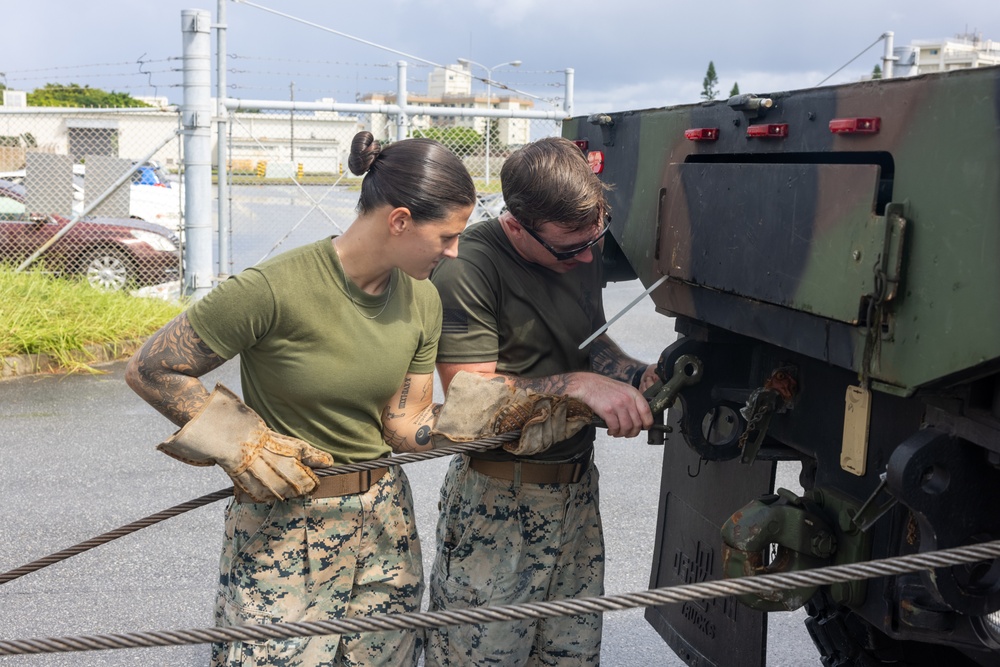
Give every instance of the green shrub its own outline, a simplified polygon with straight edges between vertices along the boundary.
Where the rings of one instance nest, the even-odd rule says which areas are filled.
[[[102,345],[124,350],[128,343],[140,340],[150,335],[183,310],[183,305],[158,299],[132,296],[127,293],[98,290],[81,281],[55,278],[40,272],[15,273],[9,266],[0,267],[0,356],[46,353],[70,371],[96,371],[79,357],[89,346]]]

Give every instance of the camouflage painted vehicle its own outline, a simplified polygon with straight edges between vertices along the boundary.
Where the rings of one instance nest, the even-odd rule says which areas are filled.
[[[701,361],[701,380],[683,388],[668,417],[673,430],[665,455],[657,541],[650,584],[657,586],[873,559],[1000,539],[1000,67],[751,96],[687,106],[600,114],[568,120],[562,133],[579,144],[612,189],[612,239],[604,248],[609,280],[639,278],[651,291],[658,312],[674,319],[680,339],[662,352],[661,373],[667,378],[684,355]],[[1000,658],[1000,562],[770,594],[651,608],[646,616],[677,654],[691,665],[764,664],[766,612],[807,606],[807,626],[826,665],[993,665]],[[775,461],[801,461],[803,494],[773,490]]]

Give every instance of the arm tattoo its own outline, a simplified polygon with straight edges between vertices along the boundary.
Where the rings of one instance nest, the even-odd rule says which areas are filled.
[[[417,448],[410,445],[408,439],[402,434],[394,430],[383,424],[382,432],[384,440],[394,452],[402,452],[415,451]]]
[[[202,341],[191,326],[186,313],[182,313],[148,339],[130,362],[126,377],[129,386],[151,405],[177,425],[184,425],[201,409],[209,393],[197,378],[222,365],[226,360],[215,353]]]
[[[538,393],[554,395],[563,395],[568,391],[569,385],[569,377],[566,375],[557,375],[534,378],[529,378],[508,374],[500,374],[501,376],[496,379],[512,386],[523,389],[530,389]]]
[[[382,412],[382,431],[385,442],[396,452],[409,452],[426,450],[431,442],[431,431],[436,422],[441,410],[441,404],[431,404],[410,418],[404,413],[393,413],[388,406]],[[403,423],[398,422],[390,423],[394,419],[405,419]],[[413,442],[408,436],[411,431],[413,435]]]
[[[606,335],[601,335],[592,343],[590,352],[591,370],[596,373],[618,380],[630,383],[638,369],[645,369],[646,365],[628,356]]]
[[[401,388],[399,404],[398,405],[399,409],[404,409],[406,405],[411,384],[411,380],[408,376],[404,381],[402,388]]]

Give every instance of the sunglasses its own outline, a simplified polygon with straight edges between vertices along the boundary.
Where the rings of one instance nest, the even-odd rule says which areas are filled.
[[[527,226],[521,225],[522,229],[535,240],[553,256],[558,261],[565,261],[573,258],[600,242],[610,229],[606,222],[602,221],[602,230],[595,238],[584,244],[570,249],[562,250],[557,250],[550,245],[545,241],[533,230]]]

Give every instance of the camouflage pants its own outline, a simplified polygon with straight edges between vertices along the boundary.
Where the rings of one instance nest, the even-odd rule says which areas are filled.
[[[441,491],[441,510],[437,530],[437,553],[430,580],[430,608],[436,610],[533,602],[603,594],[604,544],[598,501],[598,470],[592,465],[578,484],[520,484],[492,478],[470,469],[467,457],[459,456],[451,463]],[[601,615],[592,615],[446,627],[427,632],[425,658],[427,667],[480,665],[523,666],[527,665],[572,666],[599,664],[602,622]]]
[[[364,494],[319,499],[303,498],[271,503],[230,503],[226,511],[225,538],[220,564],[220,582],[215,614],[217,626],[340,619],[350,617],[419,610],[423,589],[422,561],[408,480],[399,468],[393,468]],[[400,631],[294,638],[283,641],[251,641],[212,645],[213,667],[328,667],[416,665],[420,649],[420,631]]]

